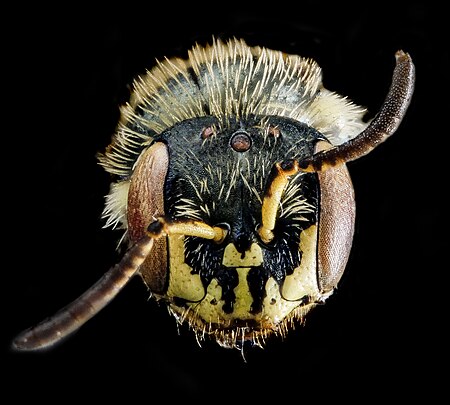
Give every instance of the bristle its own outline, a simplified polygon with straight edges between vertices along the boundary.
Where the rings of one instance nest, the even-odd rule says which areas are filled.
[[[249,47],[243,40],[233,39],[225,43],[215,38],[212,43],[203,47],[197,44],[189,51],[187,60],[176,58],[158,61],[155,67],[135,80],[129,103],[121,109],[121,119],[111,144],[103,155],[99,155],[99,162],[108,172],[121,176],[129,175],[140,151],[139,145],[149,144],[154,136],[177,123],[188,119],[209,115],[215,116],[219,122],[219,129],[227,126],[230,118],[243,119],[251,115],[274,115],[288,117],[308,124],[331,138],[332,143],[339,144],[357,135],[365,126],[361,119],[365,111],[342,97],[322,88],[321,69],[314,60],[259,47]]]

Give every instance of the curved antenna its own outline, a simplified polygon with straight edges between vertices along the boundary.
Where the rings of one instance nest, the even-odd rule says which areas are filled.
[[[396,61],[396,66],[394,70],[391,86],[384,102],[380,110],[365,130],[349,141],[333,148],[318,153],[299,162],[300,171],[311,172],[323,171],[329,168],[349,162],[359,158],[369,153],[377,146],[384,141],[396,131],[404,116],[409,105],[414,90],[415,76],[415,67],[409,54],[400,50],[395,53]]]
[[[75,331],[107,305],[121,290],[137,272],[139,267],[151,251],[154,242],[154,238],[146,234],[125,254],[121,261],[102,276],[97,282],[78,298],[60,310],[54,315],[46,319],[37,325],[24,331],[17,336],[12,343],[13,348],[17,350],[24,351],[44,349],[49,347],[60,341]]]
[[[227,231],[219,227],[212,227],[200,221],[171,221],[159,216],[148,228],[147,232],[129,249],[120,262],[103,275],[93,286],[75,300],[60,310],[54,315],[46,319],[37,325],[20,333],[12,342],[13,349],[24,351],[38,350],[48,348],[61,341],[79,328],[112,301],[115,297],[138,271],[141,265],[151,252],[155,240],[163,236],[176,234],[199,237],[212,240],[220,244],[225,238]]]

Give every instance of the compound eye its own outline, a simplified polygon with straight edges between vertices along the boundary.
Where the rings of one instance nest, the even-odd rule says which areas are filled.
[[[235,133],[234,133],[230,141],[230,146],[237,152],[245,152],[249,150],[252,144],[252,141],[248,133],[247,133],[243,131],[239,131]]]

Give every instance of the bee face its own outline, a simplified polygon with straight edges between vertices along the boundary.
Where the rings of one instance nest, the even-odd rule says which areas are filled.
[[[260,116],[243,120],[229,119],[225,127],[214,117],[204,117],[187,120],[168,129],[157,137],[136,168],[139,180],[131,178],[131,184],[137,183],[140,190],[132,193],[136,198],[128,198],[128,212],[139,212],[139,221],[129,216],[129,231],[137,241],[144,233],[154,214],[150,210],[148,218],[142,218],[149,200],[142,199],[142,190],[152,188],[142,178],[152,179],[147,173],[159,171],[147,163],[157,161],[151,150],[164,149],[167,158],[158,160],[165,163],[162,192],[164,196],[163,209],[157,213],[177,221],[190,220],[224,228],[227,234],[220,243],[197,236],[167,235],[157,252],[141,266],[140,273],[151,291],[160,299],[164,300],[178,320],[187,321],[198,336],[212,335],[224,347],[237,347],[247,340],[259,345],[272,333],[284,335],[295,320],[302,320],[309,310],[328,296],[340,277],[348,257],[348,251],[342,251],[333,260],[339,263],[338,270],[322,269],[318,258],[320,219],[334,223],[334,227],[327,234],[340,232],[340,238],[350,247],[353,234],[354,208],[351,203],[353,190],[348,175],[336,175],[341,184],[334,197],[350,195],[350,205],[336,213],[323,212],[320,207],[322,196],[318,173],[298,172],[289,177],[289,181],[283,182],[279,202],[274,195],[274,185],[281,181],[276,165],[282,162],[299,161],[313,155],[319,144],[328,144],[326,138],[313,128],[288,118]],[[265,240],[259,231],[265,221],[274,222],[273,237],[270,241]],[[335,275],[331,285],[324,289],[320,282],[329,270]],[[277,206],[274,213],[262,207],[272,203]]]
[[[166,59],[135,81],[130,101],[121,110],[121,117],[111,143],[99,157],[99,162],[113,178],[103,214],[107,226],[124,230],[123,240],[129,247],[121,262],[113,267],[91,288],[54,316],[19,335],[13,345],[22,351],[49,347],[76,330],[111,301],[133,276],[140,275],[154,297],[166,303],[170,311],[180,323],[188,323],[200,339],[208,335],[226,348],[241,348],[246,340],[261,346],[269,335],[285,336],[294,322],[301,322],[310,309],[333,293],[345,269],[352,243],[355,215],[354,193],[346,163],[364,156],[395,132],[407,109],[414,90],[415,70],[410,55],[397,51],[392,85],[379,112],[369,124],[363,121],[365,109],[322,87],[320,67],[312,60],[260,47],[249,47],[241,39],[193,47],[186,59]]]

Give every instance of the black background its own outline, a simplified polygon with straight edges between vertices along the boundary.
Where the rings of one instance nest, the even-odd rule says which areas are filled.
[[[229,3],[212,3],[207,6],[163,4],[159,8],[136,6],[81,7],[73,5],[26,8],[3,15],[13,23],[3,32],[3,109],[2,143],[4,220],[7,224],[3,246],[1,356],[0,395],[8,395],[12,403],[28,400],[55,402],[122,399],[131,404],[190,400],[239,402],[275,399],[279,402],[336,399],[407,399],[427,395],[429,402],[439,392],[444,375],[436,370],[446,363],[447,351],[442,331],[448,317],[443,315],[447,283],[443,280],[448,268],[444,253],[447,225],[442,225],[449,207],[443,190],[447,188],[448,108],[448,73],[450,68],[444,12],[430,2],[362,3],[357,7],[336,2],[332,5],[301,0],[293,6],[283,2],[245,9]],[[182,56],[196,43],[210,42],[212,35],[226,39],[232,36],[244,38],[249,45],[260,45],[316,59],[323,69],[325,87],[346,96],[375,113],[383,101],[390,83],[395,53],[400,48],[410,53],[417,68],[416,90],[405,119],[395,135],[369,155],[348,165],[355,186],[357,209],[356,235],[348,267],[334,296],[308,316],[306,324],[293,330],[285,340],[269,340],[266,348],[246,351],[245,362],[238,350],[226,350],[206,341],[200,349],[192,334],[183,328],[178,332],[174,319],[148,298],[144,286],[137,277],[105,309],[62,344],[49,351],[37,353],[14,353],[8,348],[14,335],[55,312],[87,289],[121,257],[115,249],[119,234],[102,228],[101,213],[110,178],[97,163],[95,155],[108,145],[119,115],[118,106],[127,100],[132,79],[154,65],[156,58]]]

